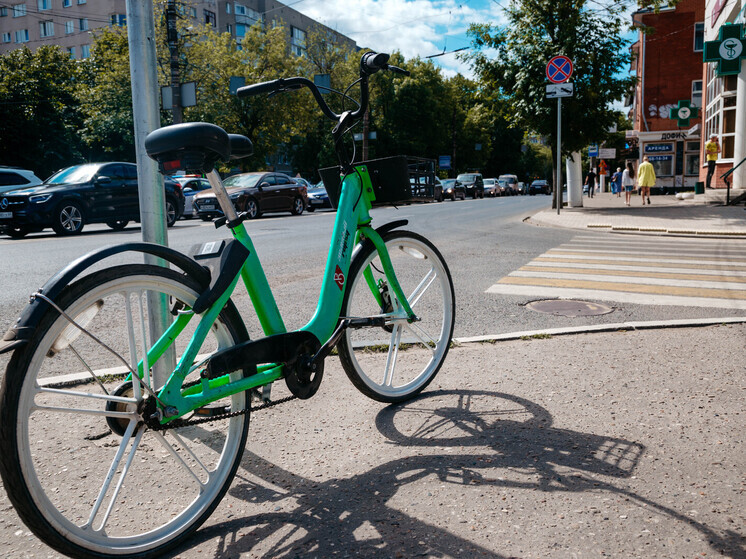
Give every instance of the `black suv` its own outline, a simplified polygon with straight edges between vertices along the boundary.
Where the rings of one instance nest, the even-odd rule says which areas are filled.
[[[80,233],[86,223],[105,223],[114,230],[121,230],[131,221],[140,221],[136,164],[112,162],[82,164],[60,170],[38,186],[17,190],[0,196],[0,232],[16,238],[51,227],[58,235],[71,235]],[[165,197],[168,227],[172,226],[184,211],[184,197],[180,184],[166,179],[165,186]]]
[[[457,175],[457,181],[463,185],[465,190],[465,195],[473,197],[474,199],[479,198],[484,198],[484,187],[483,178],[480,173],[465,173]]]

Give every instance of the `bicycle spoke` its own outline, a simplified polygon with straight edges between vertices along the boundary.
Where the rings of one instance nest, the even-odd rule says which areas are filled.
[[[66,414],[75,414],[106,417],[128,419],[136,418],[137,414],[133,412],[121,412],[102,410],[64,407],[34,405],[30,411],[39,411],[56,412]]]
[[[132,316],[131,293],[126,291],[122,293],[124,299],[125,307],[126,325],[130,351],[130,367],[133,371],[137,372],[138,359],[137,352],[133,318]],[[142,390],[138,382],[133,382],[134,397],[139,400],[142,396]]]
[[[420,343],[426,347],[434,354],[437,347],[437,342],[423,329],[418,325],[414,323],[406,324],[406,327],[410,333],[414,335]]]
[[[144,381],[148,387],[153,388],[153,383],[151,383],[150,374],[150,369],[148,359],[148,351],[150,347],[150,343],[148,341],[148,330],[145,324],[145,318],[146,310],[144,304],[144,300],[147,300],[147,292],[144,294],[138,294],[138,299],[140,311],[140,318],[143,353],[143,371]]]
[[[393,380],[394,370],[396,366],[396,362],[398,355],[401,339],[402,328],[399,324],[395,324],[392,330],[390,344],[384,371],[383,385],[388,387],[392,386]]]
[[[138,432],[133,443],[130,451],[110,501],[99,528],[97,532],[103,531],[110,516],[122,487],[126,476],[132,463],[135,454],[145,430],[145,426],[142,426]]]
[[[161,433],[155,432],[154,434],[156,438],[161,444],[174,458],[179,465],[197,482],[200,487],[201,492],[205,485],[196,474],[173,447],[165,438]],[[204,467],[198,460],[200,466]],[[186,447],[182,444],[185,449]]]
[[[131,421],[126,430],[123,436],[116,454],[109,469],[89,517],[88,521],[83,526],[84,529],[91,527],[101,507],[125,452],[137,424],[135,421]],[[142,426],[136,442],[139,442],[140,437],[146,426]],[[134,445],[130,452],[131,457],[137,445]]]
[[[422,296],[432,284],[437,277],[437,273],[435,269],[431,268],[429,272],[425,276],[409,297],[408,300],[410,304],[410,308],[414,308],[419,301]]]
[[[38,388],[37,393],[55,394],[67,396],[71,396],[89,399],[137,404],[137,400],[133,398],[97,394],[81,392],[76,391],[50,388]]]

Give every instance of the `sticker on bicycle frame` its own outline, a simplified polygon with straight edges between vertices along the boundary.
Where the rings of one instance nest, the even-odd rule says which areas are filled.
[[[334,280],[338,287],[342,290],[344,286],[345,278],[344,274],[338,264],[336,268],[334,276]]]

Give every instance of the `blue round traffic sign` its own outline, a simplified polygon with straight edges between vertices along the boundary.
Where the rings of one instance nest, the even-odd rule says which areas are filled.
[[[560,55],[552,58],[547,65],[546,70],[546,77],[553,83],[563,83],[569,80],[573,71],[573,65],[571,60],[566,56]]]

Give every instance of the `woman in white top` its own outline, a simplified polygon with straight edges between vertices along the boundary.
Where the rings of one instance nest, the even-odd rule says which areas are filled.
[[[622,185],[624,189],[625,193],[625,197],[626,205],[630,206],[631,197],[635,182],[635,172],[633,164],[631,162],[627,162],[626,167],[623,172],[622,177]]]

